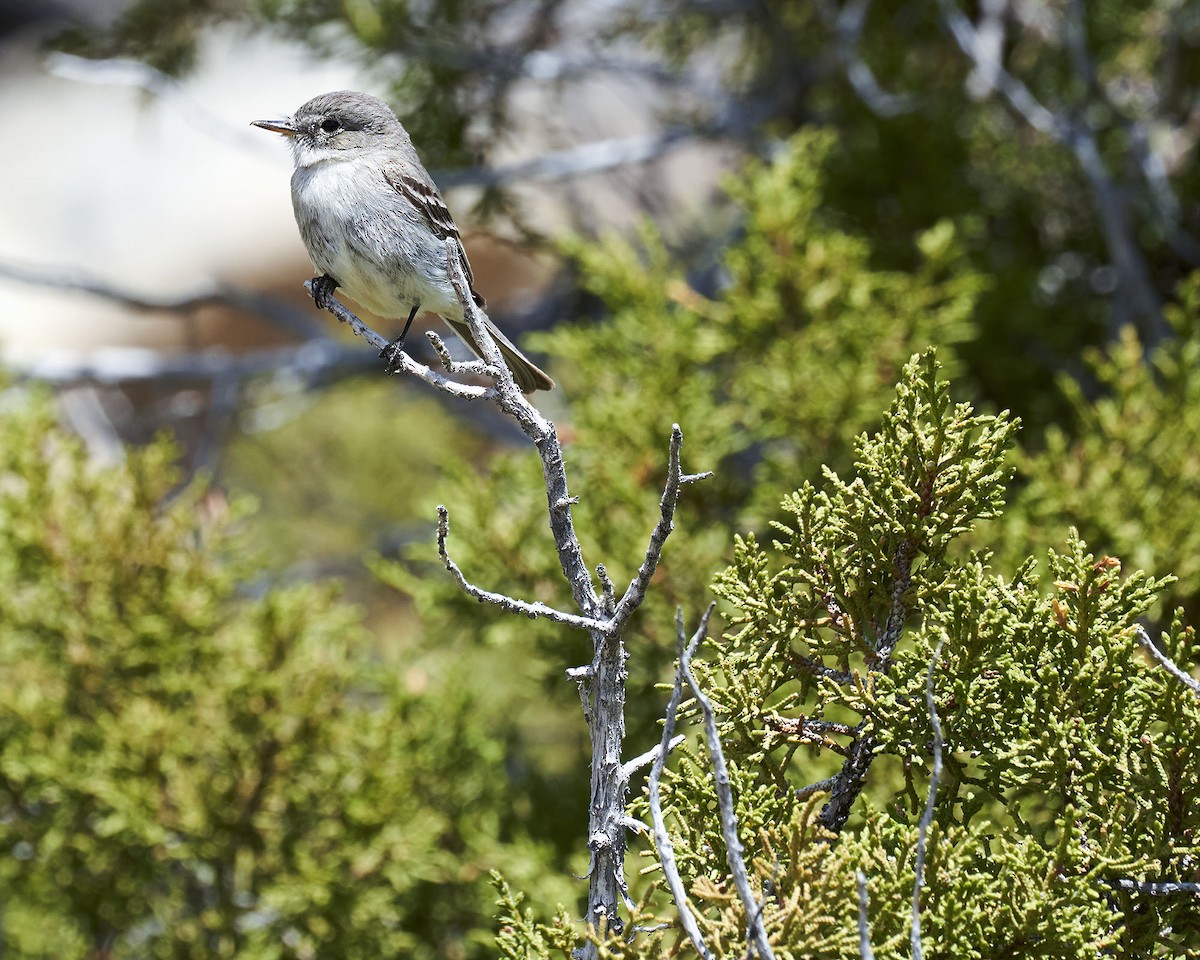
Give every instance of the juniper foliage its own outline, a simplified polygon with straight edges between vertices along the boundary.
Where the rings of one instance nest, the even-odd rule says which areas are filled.
[[[416,957],[487,955],[482,943],[462,940],[460,930],[486,926],[491,911],[482,867],[507,861],[530,882],[547,877],[545,848],[513,824],[503,745],[487,729],[461,683],[431,679],[418,690],[369,657],[360,612],[338,601],[329,586],[247,588],[255,582],[252,553],[229,529],[246,514],[203,488],[178,489],[175,446],[163,440],[127,453],[125,463],[108,468],[90,464],[84,445],[57,425],[49,401],[14,388],[4,393],[0,429],[0,664],[7,692],[0,700],[0,886],[4,890],[3,949],[12,958],[109,956],[289,958],[396,955]]]
[[[730,628],[698,668],[717,708],[742,834],[777,958],[832,958],[858,955],[856,868],[869,877],[871,933],[876,957],[907,957],[919,820],[928,789],[933,733],[923,691],[931,661],[944,740],[945,770],[937,790],[921,904],[924,953],[928,957],[1183,957],[1200,955],[1200,906],[1193,895],[1151,896],[1136,883],[1193,878],[1200,854],[1200,700],[1143,655],[1132,630],[1169,582],[1122,569],[1117,558],[1093,555],[1072,530],[1062,550],[1049,552],[1044,576],[1031,558],[1011,577],[990,570],[987,557],[951,550],[953,542],[1001,511],[1015,421],[953,403],[930,352],[909,363],[878,433],[860,438],[850,480],[828,470],[823,484],[807,484],[784,501],[790,518],[769,546],[750,536],[738,541],[734,563],[713,584],[730,609]],[[746,915],[731,886],[705,750],[686,748],[665,791],[676,857],[709,946],[717,957],[744,957]],[[623,956],[695,955],[672,926],[626,947]],[[555,956],[539,945],[548,934],[528,918],[504,940],[504,957]],[[1200,658],[1193,632],[1177,619],[1159,641],[1171,657],[1195,670]],[[650,914],[673,919],[662,890],[650,890],[642,901]],[[830,816],[847,793],[854,805]]]

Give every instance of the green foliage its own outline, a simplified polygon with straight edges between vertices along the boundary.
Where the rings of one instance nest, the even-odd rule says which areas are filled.
[[[1075,525],[1088,540],[1144,569],[1171,571],[1178,579],[1165,596],[1165,608],[1182,604],[1191,623],[1200,615],[1200,532],[1193,520],[1200,512],[1200,274],[1183,282],[1178,291],[1178,302],[1166,311],[1177,336],[1153,350],[1147,358],[1132,329],[1106,350],[1087,354],[1088,385],[1064,376],[1058,381],[1073,413],[1070,420],[1045,432],[1044,446],[1019,458],[1019,470],[1023,483],[1003,530],[1006,557],[1019,556],[1027,543],[1046,540],[1049,531]]]
[[[299,561],[320,565],[356,563],[364,541],[387,547],[386,537],[428,541],[427,518],[414,517],[410,504],[419,502],[424,491],[438,484],[443,451],[449,443],[471,460],[486,456],[488,444],[476,433],[452,417],[443,405],[388,378],[341,382],[316,394],[276,394],[269,383],[251,384],[253,418],[245,417],[245,433],[235,437],[221,459],[220,481],[229,488],[253,493],[259,502],[252,519],[262,558],[273,568],[287,570]],[[396,456],[403,451],[403,468],[398,470]]]
[[[974,416],[969,406],[952,404],[931,353],[910,364],[878,435],[859,438],[855,478],[847,483],[829,470],[822,491],[809,484],[786,499],[783,506],[793,519],[777,526],[786,543],[776,545],[788,558],[780,570],[753,537],[738,541],[734,565],[716,579],[715,591],[740,611],[730,624],[739,629],[721,663],[729,684],[721,692],[727,715],[721,726],[723,738],[743,746],[745,760],[753,762],[764,780],[786,788],[795,754],[807,744],[821,744],[820,724],[827,718],[854,726],[860,718],[875,717],[877,690],[850,681],[861,665],[885,675],[908,614],[943,599],[957,566],[945,556],[950,542],[999,509],[1007,473],[1003,459],[1015,425],[1004,417]],[[818,690],[821,699],[816,714],[804,708]]]
[[[640,451],[658,451],[663,421],[680,421],[693,448],[703,450],[728,490],[720,491],[745,521],[748,509],[772,510],[778,498],[754,504],[747,483],[762,493],[816,474],[818,464],[845,465],[851,436],[875,423],[903,364],[915,350],[937,342],[953,370],[957,346],[975,335],[971,313],[987,282],[966,266],[952,226],[944,221],[914,237],[921,263],[915,271],[880,270],[873,265],[871,245],[824,213],[826,184],[838,156],[832,136],[808,132],[790,139],[769,163],[753,163],[726,184],[744,233],[724,254],[724,283],[716,299],[705,298],[687,285],[654,232],[643,230],[641,251],[622,241],[571,245],[586,288],[603,299],[611,315],[600,328],[576,325],[539,338],[539,343],[565,363],[564,384],[579,399],[572,410],[578,427]],[[606,444],[604,481],[617,482],[614,458]],[[639,413],[647,409],[659,412],[658,422]],[[736,469],[749,461],[755,470]]]
[[[500,927],[496,940],[499,956],[514,959],[537,956],[558,956],[569,958],[577,943],[578,932],[575,925],[561,909],[550,926],[537,921],[531,911],[522,909],[523,896],[513,892],[506,881],[497,873],[493,873],[492,882],[499,896],[497,903],[499,910],[497,917]]]
[[[363,657],[365,636],[355,610],[338,604],[328,588],[267,588],[247,596],[241,587],[254,568],[233,558],[222,499],[198,489],[175,492],[174,447],[162,441],[132,452],[119,468],[91,466],[82,444],[57,428],[47,402],[9,391],[0,423],[0,658],[9,693],[0,702],[0,877],[5,890],[7,954],[17,957],[83,957],[114,950],[152,957],[477,956],[484,946],[463,936],[491,913],[480,875],[496,862],[540,887],[545,856],[512,821],[504,750],[453,678],[412,691]]]
[[[877,957],[906,957],[918,816],[924,805],[932,735],[924,694],[930,659],[945,741],[945,771],[938,789],[921,913],[926,955],[962,958],[999,956],[1087,957],[1103,950],[1125,956],[1195,956],[1200,948],[1200,909],[1190,897],[1159,898],[1116,889],[1117,879],[1190,878],[1200,844],[1200,700],[1142,655],[1131,629],[1168,583],[1137,573],[1122,577],[1118,560],[1093,557],[1074,533],[1062,554],[1051,553],[1045,579],[1036,577],[1031,560],[1012,579],[993,575],[981,559],[956,559],[946,547],[999,508],[1013,423],[952,404],[928,354],[909,365],[879,433],[859,441],[854,481],[829,473],[822,490],[808,484],[786,501],[794,520],[770,549],[742,539],[733,565],[716,579],[716,589],[737,612],[712,661],[698,665],[717,707],[749,863],[768,896],[764,915],[779,957],[844,957],[857,950],[856,868],[870,877],[872,935]],[[729,884],[706,756],[687,752],[666,792],[678,860],[717,956],[742,955],[745,915]],[[818,809],[829,796],[798,789],[840,769],[853,739],[871,743],[867,801],[830,847]],[[1160,642],[1182,664],[1200,665],[1194,634],[1177,622]]]
[[[1156,897],[1117,888],[1118,880],[1189,879],[1200,850],[1200,700],[1141,654],[1131,629],[1169,582],[1137,573],[1122,577],[1118,560],[1091,555],[1075,533],[1039,579],[1030,560],[1013,578],[994,575],[981,558],[958,558],[951,543],[1000,511],[1014,422],[952,403],[930,353],[909,363],[878,433],[858,440],[853,481],[829,471],[822,486],[807,485],[786,500],[792,520],[769,549],[741,539],[734,564],[716,580],[716,589],[734,609],[733,630],[715,645],[715,659],[695,665],[716,704],[746,856],[776,955],[784,960],[858,956],[857,869],[869,877],[871,937],[877,957],[908,957],[919,812],[924,808],[933,735],[924,693],[931,662],[946,761],[930,833],[921,911],[924,951],[930,957],[1171,957],[1200,955],[1200,910],[1192,896]],[[662,792],[677,861],[707,943],[717,957],[744,957],[746,915],[729,879],[707,752],[685,747]],[[852,741],[869,743],[865,798],[832,844],[826,818],[828,792],[800,789],[835,772],[853,755]],[[633,943],[624,957],[693,956],[677,925]],[[526,917],[510,957],[550,957],[548,930]],[[1200,665],[1195,636],[1178,622],[1160,639],[1165,650],[1187,667]],[[671,922],[674,910],[651,885],[642,906]]]
[[[1092,189],[1069,150],[1034,131],[997,97],[967,92],[968,66],[929,3],[872,4],[857,49],[884,89],[911,96],[915,111],[875,112],[844,81],[845,37],[821,4],[745,3],[617,9],[596,49],[616,35],[656,44],[670,65],[728,64],[727,113],[759,117],[777,150],[728,182],[729,206],[705,212],[694,247],[719,251],[713,284],[695,280],[658,232],[568,245],[586,289],[603,303],[606,318],[541,337],[571,407],[556,418],[566,439],[586,555],[626,582],[655,518],[671,421],[684,426],[686,470],[717,469],[714,480],[688,489],[649,602],[631,632],[630,753],[654,741],[675,605],[697,610],[736,533],[775,525],[778,544],[745,536],[718,584],[737,628],[699,668],[720,708],[743,830],[781,958],[856,956],[855,867],[868,873],[876,955],[905,956],[916,837],[932,734],[923,694],[931,658],[947,747],[922,908],[929,956],[1200,956],[1195,901],[1114,889],[1114,878],[1196,878],[1198,716],[1195,698],[1143,659],[1129,632],[1135,618],[1157,617],[1168,653],[1194,671],[1200,590],[1196,530],[1200,280],[1182,286],[1172,318],[1179,340],[1147,349],[1130,334],[1089,357],[1088,380],[1048,377],[1113,328],[1112,267]],[[115,471],[95,470],[38,405],[0,417],[0,661],[15,692],[0,705],[0,845],[10,951],[16,956],[93,956],[113,946],[154,956],[489,955],[483,872],[499,865],[540,904],[568,900],[581,888],[558,879],[583,872],[584,730],[562,668],[591,658],[584,638],[482,609],[448,582],[426,541],[377,571],[412,597],[425,629],[401,685],[370,659],[355,616],[321,590],[244,591],[256,577],[208,514],[221,503],[191,491],[168,506],[170,450],[155,445]],[[363,422],[361,396],[344,393],[292,428],[238,447],[230,477],[278,474],[257,529],[278,556],[353,550],[350,530],[394,524],[401,500],[425,518],[444,500],[455,522],[451,549],[475,582],[532,599],[568,603],[546,535],[538,464],[529,452],[490,457],[425,407],[422,431]],[[553,48],[564,6],[350,0],[140,0],[104,30],[76,31],[62,43],[86,55],[134,55],[175,73],[193,64],[200,31],[222,19],[266,20],[320,48],[349,37],[367,63],[402,55],[393,98],[430,163],[472,162],[504,139],[510,85],[538,49]],[[1162,188],[1195,195],[1196,14],[1188,4],[1080,3],[1097,82],[1081,83],[1055,4],[1009,16],[1006,63],[1041,101],[1089,121],[1162,297],[1182,271]],[[728,883],[704,749],[683,750],[665,796],[682,866],[717,954],[743,957],[744,914]],[[1010,511],[979,530],[975,521],[998,514],[1013,423],[951,404],[930,359],[901,371],[929,343],[982,409],[1016,408],[1031,425]],[[503,957],[566,956],[574,944],[570,910],[543,924],[500,885]],[[869,745],[866,790],[831,846],[823,797],[795,791],[840,769],[852,741]],[[601,941],[601,956],[689,953],[676,928],[625,945]],[[1167,181],[1154,182],[1135,147],[1140,123],[1153,138]],[[670,913],[653,882],[641,883],[637,923]],[[1078,528],[1040,577],[1026,556]],[[338,464],[318,487],[310,461]]]

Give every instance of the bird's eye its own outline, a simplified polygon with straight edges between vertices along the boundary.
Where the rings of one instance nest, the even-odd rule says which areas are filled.
[[[326,118],[320,125],[322,130],[331,134],[341,129],[341,124],[336,118]]]

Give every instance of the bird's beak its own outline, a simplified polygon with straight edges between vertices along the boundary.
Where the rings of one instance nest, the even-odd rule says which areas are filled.
[[[264,120],[253,121],[251,125],[262,128],[269,131],[278,133],[288,137],[293,137],[297,135],[298,131],[290,119],[270,121]]]

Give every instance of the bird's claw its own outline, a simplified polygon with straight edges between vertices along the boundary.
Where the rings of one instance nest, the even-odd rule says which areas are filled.
[[[401,367],[400,362],[400,357],[403,352],[404,335],[401,335],[389,343],[380,351],[379,356],[385,360],[385,372],[389,374],[395,374],[399,372]]]
[[[330,308],[330,299],[338,284],[335,280],[327,275],[313,278],[310,282],[312,295],[315,304],[319,309],[326,310]]]

